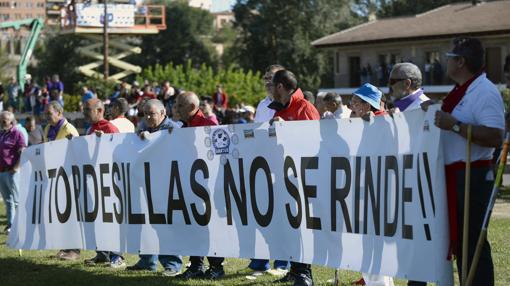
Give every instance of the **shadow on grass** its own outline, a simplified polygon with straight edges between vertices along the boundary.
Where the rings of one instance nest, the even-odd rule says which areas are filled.
[[[248,281],[243,279],[246,273],[240,272],[227,273],[226,278],[216,281],[198,280],[188,281],[178,280],[174,278],[164,277],[159,274],[148,272],[130,272],[118,269],[112,269],[106,266],[86,267],[80,263],[68,262],[62,262],[50,257],[41,257],[41,263],[34,261],[33,258],[18,257],[9,257],[5,258],[0,258],[0,281],[2,286],[21,285],[27,286],[34,285],[40,286],[49,285],[64,285],[81,286],[104,285],[140,286],[163,285],[273,285],[268,281]]]

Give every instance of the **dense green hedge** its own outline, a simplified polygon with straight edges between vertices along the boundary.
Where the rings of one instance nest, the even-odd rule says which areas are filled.
[[[510,89],[506,88],[501,91],[505,107],[505,110],[506,112],[510,111]]]
[[[186,65],[177,65],[169,64],[165,66],[157,65],[146,69],[136,79],[141,82],[146,79],[152,82],[154,81],[161,82],[168,79],[173,86],[189,91],[193,91],[201,96],[210,95],[215,91],[217,84],[222,84],[225,91],[229,96],[229,106],[242,103],[246,104],[255,105],[265,96],[265,90],[260,73],[254,73],[251,71],[246,72],[241,69],[231,67],[227,69],[221,69],[215,72],[212,68],[203,64],[198,67],[194,67],[190,60]]]
[[[65,94],[63,95],[64,103],[64,111],[69,112],[79,111],[79,103],[81,100],[81,96],[79,95],[73,95]]]

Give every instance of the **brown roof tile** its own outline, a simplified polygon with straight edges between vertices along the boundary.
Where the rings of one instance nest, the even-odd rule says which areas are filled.
[[[317,40],[311,44],[317,47],[338,46],[417,39],[422,38],[439,38],[465,34],[510,33],[510,1],[498,1],[486,2],[476,5],[469,3],[450,4],[424,13],[413,16],[382,19],[362,24],[322,38]]]

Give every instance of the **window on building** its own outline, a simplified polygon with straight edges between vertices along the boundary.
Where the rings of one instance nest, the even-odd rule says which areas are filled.
[[[486,47],[485,65],[485,69],[488,77],[492,82],[496,83],[500,83],[504,82],[503,79],[503,72],[502,74],[503,66],[503,59],[502,54],[501,47]]]
[[[335,68],[335,73],[338,74],[340,73],[340,56],[339,52],[335,52],[335,58],[334,62]]]
[[[349,57],[349,81],[350,87],[356,87],[360,86],[361,82],[360,74],[361,68],[361,61],[359,56],[355,56],[353,57]]]

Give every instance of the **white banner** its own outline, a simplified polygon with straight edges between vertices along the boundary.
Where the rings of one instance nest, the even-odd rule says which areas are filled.
[[[448,285],[451,278],[451,264],[447,260],[448,238],[447,215],[443,160],[440,150],[440,130],[433,125],[433,109],[426,113],[419,110],[376,118],[369,122],[358,119],[279,122],[271,129],[268,124],[254,124],[175,129],[151,134],[148,140],[142,141],[135,134],[94,135],[52,142],[28,148],[22,155],[20,204],[9,242],[10,247],[28,249],[94,249],[147,254],[201,255],[289,260],[399,277]]]
[[[76,4],[77,26],[94,27],[104,27],[104,4],[90,4],[78,3]],[[108,27],[130,27],[134,26],[135,5],[125,4],[107,4],[107,11]]]

